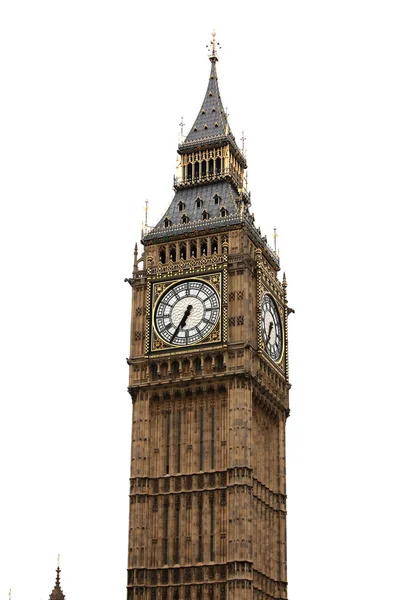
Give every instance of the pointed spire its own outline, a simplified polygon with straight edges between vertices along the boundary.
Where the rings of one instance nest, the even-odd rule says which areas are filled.
[[[179,153],[196,148],[200,146],[214,146],[229,143],[234,150],[234,152],[242,166],[246,168],[246,161],[244,156],[238,147],[229,125],[227,112],[224,108],[219,91],[217,71],[216,64],[218,60],[217,51],[219,44],[215,38],[215,32],[213,32],[213,37],[209,47],[209,59],[211,62],[211,68],[209,80],[206,93],[198,115],[194,123],[184,141],[179,147]]]
[[[286,273],[284,271],[283,274],[282,286],[285,288],[287,287]]]
[[[56,579],[55,586],[50,596],[50,600],[65,600],[65,597],[60,585],[60,571],[61,573],[60,564],[60,556],[59,554],[57,560]]]

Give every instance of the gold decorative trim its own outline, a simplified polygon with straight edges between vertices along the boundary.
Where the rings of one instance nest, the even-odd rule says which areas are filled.
[[[151,347],[150,352],[156,352],[169,350],[185,352],[187,349],[208,344],[214,344],[223,341],[226,327],[227,306],[224,311],[224,302],[227,305],[226,294],[226,276],[222,271],[211,273],[200,273],[196,272],[188,274],[184,276],[166,280],[161,282],[153,279],[149,281],[151,300],[150,299],[151,307],[150,311],[151,317],[150,327]],[[187,280],[202,281],[212,287],[218,296],[220,304],[220,314],[214,326],[207,336],[203,339],[190,344],[179,346],[169,343],[162,339],[158,333],[155,324],[155,313],[158,302],[161,296],[170,288]]]

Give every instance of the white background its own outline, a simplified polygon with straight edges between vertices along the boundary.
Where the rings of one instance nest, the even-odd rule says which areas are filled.
[[[289,303],[297,312],[290,316],[291,414],[287,425],[289,600],[311,600],[399,598],[398,549],[399,532],[398,447],[399,394],[398,368],[399,300],[397,269],[400,136],[399,18],[397,2],[363,0],[198,3],[168,2],[3,0],[0,9],[1,308],[0,455],[1,468],[0,553],[0,598],[19,600],[47,599],[54,584],[57,553],[61,554],[62,586],[68,600],[124,600],[126,581],[131,400],[127,392],[131,288],[123,280],[131,274],[134,242],[139,240],[145,199],[150,200],[149,222],[155,224],[170,203],[180,120],[183,113],[186,133],[196,117],[206,90],[210,67],[205,47],[215,27],[222,48],[218,65],[220,91],[236,138],[245,130],[250,187],[256,220],[272,245],[272,227],[277,226],[282,269],[287,272]]]

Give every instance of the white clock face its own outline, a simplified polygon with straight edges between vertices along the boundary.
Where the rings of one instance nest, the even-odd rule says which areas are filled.
[[[278,311],[275,302],[269,294],[265,294],[262,299],[261,314],[261,319],[262,335],[266,351],[274,361],[279,361],[282,353],[283,340],[282,337],[282,329]]]
[[[156,329],[161,338],[168,343],[178,346],[191,345],[199,342],[205,338],[215,326],[218,321],[220,313],[220,301],[215,289],[202,280],[188,280],[172,286],[164,293],[156,305],[155,314],[155,323]]]

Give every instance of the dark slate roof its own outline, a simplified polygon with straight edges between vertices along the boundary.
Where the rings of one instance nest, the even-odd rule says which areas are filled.
[[[223,181],[182,189],[178,189],[168,209],[155,227],[143,239],[148,240],[163,236],[172,236],[184,231],[203,229],[230,224],[234,220],[239,220],[239,195],[229,182]],[[167,217],[171,222],[171,226],[165,227],[164,221]],[[228,213],[226,217],[221,217],[221,209],[225,209]],[[209,219],[203,219],[202,215],[205,210],[209,214]],[[188,224],[182,223],[182,219],[185,215],[189,220]],[[214,203],[216,194],[220,199],[218,204]],[[201,206],[197,207],[197,199],[201,199]],[[182,210],[178,209],[181,202],[184,206]]]
[[[179,147],[179,154],[200,146],[219,145],[230,142],[239,158],[245,167],[245,159],[238,147],[229,125],[226,113],[223,106],[219,91],[216,65],[217,57],[210,57],[211,63],[211,71],[206,93],[200,110],[196,119],[190,131],[185,140]]]

